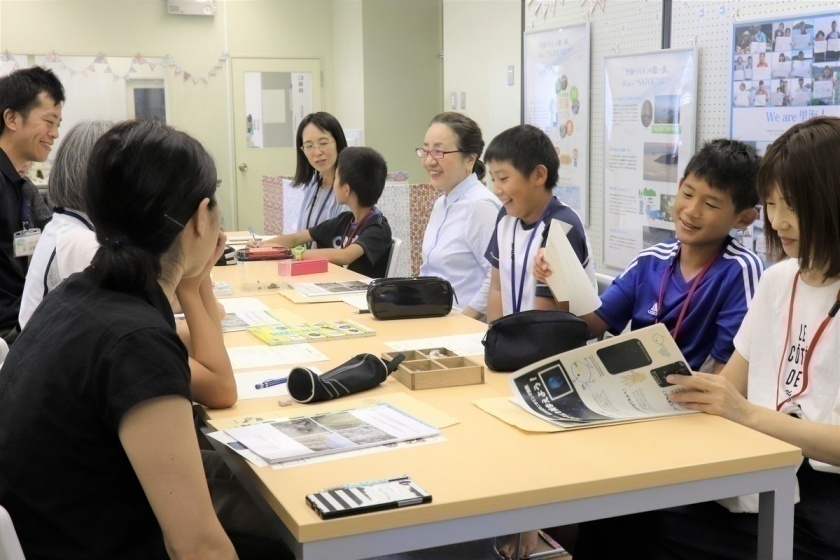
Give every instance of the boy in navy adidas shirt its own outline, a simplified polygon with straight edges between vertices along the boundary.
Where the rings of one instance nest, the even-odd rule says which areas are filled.
[[[599,336],[607,331],[618,335],[630,321],[632,331],[661,321],[667,326],[693,370],[719,372],[734,350],[733,339],[748,308],[763,269],[761,260],[729,235],[730,230],[746,228],[758,217],[755,207],[758,202],[756,179],[760,158],[752,147],[739,141],[719,139],[707,143],[690,161],[680,182],[673,212],[677,239],[672,239],[643,250],[601,296],[602,307],[585,317],[592,336]],[[541,254],[535,259],[534,274],[543,280],[550,272]]]
[[[539,129],[530,125],[520,125],[509,129],[496,136],[487,148],[484,160],[492,178],[494,190],[503,205],[497,218],[496,226],[485,254],[492,267],[487,310],[488,322],[510,313],[538,309],[568,309],[568,302],[557,304],[545,282],[537,282],[532,273],[534,258],[540,248],[544,246],[551,220],[556,219],[571,226],[566,236],[594,286],[595,279],[588,239],[580,219],[573,209],[556,199],[551,192],[558,179],[559,157],[547,135]]]

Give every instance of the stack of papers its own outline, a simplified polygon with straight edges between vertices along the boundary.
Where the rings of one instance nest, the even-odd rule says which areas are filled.
[[[276,463],[290,460],[356,450],[369,447],[435,436],[441,434],[438,429],[419,420],[389,404],[380,403],[369,407],[329,412],[280,420],[225,430],[224,434],[236,441],[226,444],[236,451],[247,449],[269,463]]]
[[[368,281],[356,281],[310,283],[293,283],[289,285],[293,290],[306,297],[339,296],[356,293],[367,293]]]

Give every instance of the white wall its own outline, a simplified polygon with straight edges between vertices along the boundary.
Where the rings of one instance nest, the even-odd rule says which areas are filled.
[[[456,92],[458,105],[457,111],[465,113],[477,122],[482,130],[484,140],[488,144],[499,133],[508,128],[520,124],[521,84],[521,0],[444,0],[443,7],[444,66],[443,87],[443,110],[451,110],[450,99],[451,92]],[[508,85],[508,66],[514,66],[514,85]],[[461,109],[461,92],[466,93],[466,109]]]
[[[333,0],[334,61],[335,89],[335,103],[334,114],[345,129],[364,129],[365,118],[364,99],[364,76],[363,21],[362,0]]]

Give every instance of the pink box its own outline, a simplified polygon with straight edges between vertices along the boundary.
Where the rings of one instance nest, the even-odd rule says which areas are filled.
[[[278,273],[282,276],[292,276],[319,273],[323,273],[328,271],[328,263],[326,259],[296,260],[289,259],[287,260],[282,260],[278,262]]]

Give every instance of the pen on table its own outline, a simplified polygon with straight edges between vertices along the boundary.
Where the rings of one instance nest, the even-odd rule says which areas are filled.
[[[283,377],[275,379],[268,379],[261,383],[255,384],[255,389],[261,389],[266,388],[285,383],[287,382],[287,377]]]
[[[253,228],[249,225],[248,230],[251,235],[254,242],[255,247],[259,247],[259,243],[255,235]]]

